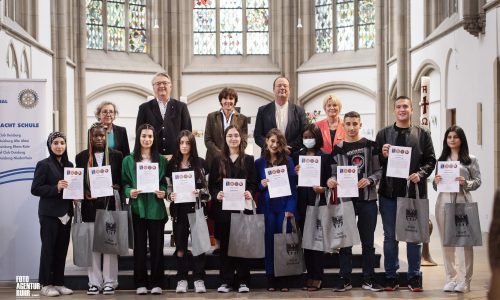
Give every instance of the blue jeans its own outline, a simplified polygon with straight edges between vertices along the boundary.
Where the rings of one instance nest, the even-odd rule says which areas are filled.
[[[383,247],[384,255],[384,265],[386,276],[386,278],[391,279],[397,278],[397,270],[399,269],[398,248],[398,242],[395,238],[396,217],[397,209],[397,203],[396,198],[389,198],[379,195],[379,210],[382,218],[384,234],[384,243]],[[410,279],[416,276],[421,276],[420,268],[421,256],[421,244],[407,242],[407,251],[408,269],[407,278]]]
[[[358,219],[357,226],[361,240],[362,248],[363,270],[363,278],[368,279],[374,275],[374,261],[375,257],[374,238],[374,233],[377,221],[377,205],[376,201],[354,201],[353,203],[354,209]],[[341,277],[350,279],[352,271],[352,247],[340,248],[339,254],[340,274]]]

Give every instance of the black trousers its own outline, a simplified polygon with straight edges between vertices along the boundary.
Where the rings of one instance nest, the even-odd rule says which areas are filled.
[[[164,237],[164,232],[165,220],[156,220],[142,219],[138,216],[132,213],[133,217],[134,239],[134,280],[136,288],[141,287],[148,287],[147,260],[147,243],[149,238],[151,274],[149,284],[150,282],[150,287],[162,287],[163,285],[164,272],[163,259]]]
[[[304,258],[307,271],[306,279],[318,280],[322,280],[324,272],[324,261],[325,257],[324,252],[306,249],[304,249]]]
[[[177,273],[177,280],[187,280],[189,269],[189,261],[187,256],[188,240],[190,232],[189,220],[187,216],[188,212],[187,208],[180,206],[174,219],[173,226],[174,239],[176,247]],[[205,253],[197,256],[193,256],[193,280],[203,280],[205,276],[205,266],[206,258]],[[182,257],[177,256],[178,251],[185,252]]]
[[[220,276],[223,283],[230,285],[238,286],[240,284],[249,284],[250,275],[250,271],[248,263],[248,259],[228,256],[228,250],[230,231],[230,222],[226,223],[217,223],[220,235]]]
[[[58,217],[44,216],[39,216],[40,227],[41,247],[39,274],[39,282],[42,286],[51,285],[60,286],[64,285],[64,273],[66,257],[70,238],[71,226],[71,218],[66,225],[63,225]]]

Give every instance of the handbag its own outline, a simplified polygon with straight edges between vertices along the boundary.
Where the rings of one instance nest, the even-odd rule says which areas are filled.
[[[208,228],[207,222],[205,217],[203,208],[201,204],[201,201],[197,196],[195,206],[195,213],[188,213],[188,219],[190,227],[192,244],[192,252],[193,256],[197,256],[202,254],[210,250],[211,246]]]
[[[319,204],[320,200],[320,195],[316,193],[315,206],[307,206],[306,211],[304,225],[302,240],[302,248],[311,250],[322,251],[328,250],[328,248],[325,248],[325,240],[323,234],[323,228],[322,221],[319,214],[320,210]]]
[[[228,249],[228,256],[244,258],[265,258],[265,223],[263,214],[256,214],[255,202],[251,200],[252,204],[252,214],[244,214],[242,210],[240,213],[231,213],[230,230]]]
[[[76,266],[83,267],[90,267],[92,264],[92,251],[91,247],[92,243],[90,231],[91,230],[90,225],[92,224],[82,222],[81,206],[81,202],[79,201],[75,203],[74,212],[74,219],[71,229],[71,235],[73,247],[73,261]]]
[[[114,189],[115,206],[116,210],[112,211],[108,210],[109,200],[107,200],[106,208],[96,210],[96,215],[94,229],[93,251],[103,253],[109,254],[124,255],[128,254],[128,248],[129,244],[128,237],[128,215],[127,211],[122,211],[121,208],[119,193]]]
[[[410,181],[408,181],[406,192],[406,196],[397,198],[396,229],[396,240],[415,243],[428,243],[430,238],[429,229],[429,200],[420,198],[418,186],[416,183],[415,186],[416,198],[414,199],[408,196]]]
[[[323,223],[323,234],[325,241],[326,249],[329,250],[353,246],[361,243],[359,233],[356,222],[356,218],[354,208],[352,201],[344,201],[340,198],[338,198],[338,204],[331,205],[329,200],[327,201],[327,205],[324,210],[320,212]],[[327,200],[329,198],[331,191],[327,189]]]
[[[274,274],[276,277],[296,275],[300,275],[304,272],[305,268],[303,253],[300,240],[300,233],[296,225],[295,219],[293,216],[290,220],[292,225],[292,229],[291,233],[287,233],[287,218],[284,218],[282,228],[282,233],[274,233]]]
[[[482,237],[477,202],[469,201],[467,194],[461,188],[461,192],[463,193],[465,199],[465,203],[456,203],[457,193],[451,203],[446,203],[444,210],[444,231],[443,246],[451,247],[476,246],[482,246]]]

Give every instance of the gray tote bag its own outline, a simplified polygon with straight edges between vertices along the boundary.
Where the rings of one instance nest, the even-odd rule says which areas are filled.
[[[328,248],[325,249],[325,241],[323,237],[323,230],[322,221],[319,213],[321,208],[327,208],[325,207],[319,207],[320,195],[316,194],[315,206],[307,206],[302,239],[302,248],[311,250],[322,251],[328,251]]]
[[[198,197],[195,204],[195,213],[188,213],[188,219],[190,227],[192,244],[192,256],[198,256],[209,251],[211,248],[211,246],[209,234],[207,222],[205,217],[203,208],[200,201]]]
[[[455,197],[452,203],[446,203],[444,213],[445,218],[444,227],[444,233],[443,246],[463,247],[464,246],[482,246],[482,239],[477,202],[472,202],[467,199],[466,193],[463,193],[465,197],[465,203],[456,203],[456,192]]]
[[[274,233],[274,274],[276,277],[296,275],[300,275],[304,272],[305,268],[303,253],[300,240],[300,233],[296,225],[295,219],[293,216],[290,220],[292,225],[292,233],[286,233],[287,225],[287,218],[284,218],[282,228],[282,233]]]
[[[128,254],[129,245],[128,236],[128,215],[127,211],[122,211],[119,196],[115,192],[115,211],[108,210],[108,205],[106,205],[106,209],[100,209],[96,210],[96,215],[94,229],[93,251],[103,253],[109,254],[124,255]]]
[[[419,185],[415,184],[416,199],[410,198],[408,196],[409,187],[410,181],[408,183],[405,197],[398,197],[397,200],[396,229],[396,240],[415,243],[424,243],[429,242],[429,200],[420,198],[418,186]]]
[[[244,258],[265,258],[265,244],[264,240],[265,230],[264,214],[256,214],[255,205],[254,201],[251,201],[253,214],[245,214],[241,211],[240,213],[231,213],[230,234],[228,248],[228,256]]]
[[[91,247],[92,243],[90,231],[90,223],[82,223],[81,207],[81,203],[82,202],[78,201],[74,209],[74,222],[71,228],[71,235],[73,247],[73,261],[76,266],[83,267],[90,267],[92,263],[92,251]]]
[[[342,248],[360,244],[360,237],[356,222],[356,218],[354,208],[352,201],[344,201],[340,198],[338,198],[338,204],[331,205],[329,201],[327,201],[327,205],[324,210],[320,210],[320,218],[323,222],[323,235],[327,246],[327,250]],[[331,191],[327,189],[327,199],[329,199]]]

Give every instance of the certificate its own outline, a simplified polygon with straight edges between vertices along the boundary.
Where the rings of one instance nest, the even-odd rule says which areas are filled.
[[[240,211],[245,209],[245,200],[244,196],[245,188],[245,179],[235,179],[223,178],[223,191],[224,195],[222,203],[222,210],[238,210]]]
[[[268,183],[268,187],[270,198],[282,197],[291,195],[290,185],[288,176],[287,167],[284,165],[282,166],[273,167],[269,168],[265,168],[265,174],[267,179],[269,179]]]
[[[357,185],[358,183],[358,166],[337,166],[337,182],[338,184],[337,189],[338,197],[359,197],[359,190]]]
[[[307,187],[320,186],[321,170],[321,156],[299,156],[299,161],[300,169],[298,177],[298,186]]]
[[[460,161],[438,161],[437,170],[438,173],[441,177],[441,182],[437,186],[437,192],[460,192],[459,186],[459,182],[455,178],[460,176]]]
[[[411,147],[390,146],[388,160],[386,176],[389,177],[393,177],[407,179],[409,176],[410,169],[411,155],[412,150]]]
[[[111,168],[110,166],[104,166],[102,167],[92,167],[88,168],[91,197],[94,198],[109,196],[113,196]]]
[[[138,162],[136,166],[137,182],[137,189],[142,191],[140,193],[154,193],[155,191],[159,191],[159,167],[158,163],[140,163]]]
[[[172,172],[173,191],[176,195],[175,203],[195,202],[196,198],[193,192],[194,192],[196,188],[195,181],[195,176],[194,171],[186,171],[184,172]]]
[[[84,181],[84,168],[64,168],[64,178],[68,183],[68,187],[63,190],[63,199],[72,199],[70,200],[79,199],[84,199],[84,187],[83,183]]]

